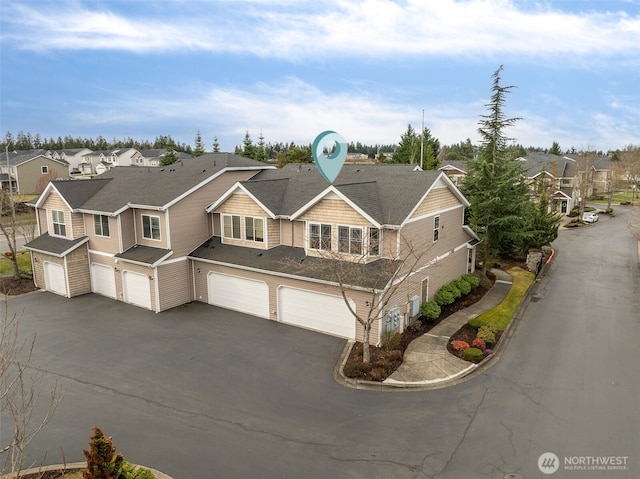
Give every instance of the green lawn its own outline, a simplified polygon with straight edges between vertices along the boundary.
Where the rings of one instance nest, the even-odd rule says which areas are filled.
[[[640,198],[634,198],[634,195],[632,191],[625,191],[619,192],[613,194],[612,200],[612,204],[619,204],[622,202],[632,201],[638,203],[636,202],[640,202]],[[587,200],[594,203],[606,205],[609,202],[605,199],[603,200]]]
[[[518,267],[513,267],[508,272],[513,278],[513,283],[509,292],[502,302],[497,307],[490,311],[486,312],[472,320],[474,325],[480,326],[490,323],[494,325],[497,330],[501,331],[505,330],[523,299],[529,287],[535,279],[535,275]]]
[[[21,254],[19,252],[17,258],[20,271],[31,272],[32,268],[31,258],[31,254],[27,252]],[[12,266],[11,261],[3,255],[0,258],[0,274],[13,274],[13,270]]]

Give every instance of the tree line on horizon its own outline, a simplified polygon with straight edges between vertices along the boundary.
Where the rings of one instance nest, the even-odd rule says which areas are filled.
[[[408,124],[407,130],[401,134],[398,144],[366,144],[359,141],[348,143],[348,152],[366,155],[368,159],[380,163],[399,163],[422,164],[424,169],[436,169],[447,162],[472,160],[477,157],[479,146],[473,144],[469,138],[454,144],[441,146],[440,141],[432,135],[427,127],[421,133]],[[11,151],[38,149],[58,150],[77,148],[86,148],[96,151],[110,150],[121,148],[135,148],[139,150],[167,149],[167,164],[178,157],[175,153],[182,152],[196,157],[207,153],[200,131],[196,133],[194,146],[176,141],[169,135],[159,135],[152,141],[146,139],[138,140],[131,138],[107,140],[104,136],[82,138],[68,135],[45,139],[38,133],[34,135],[20,131],[14,135],[11,131],[6,133],[0,145],[3,151],[8,146]],[[233,153],[260,161],[273,162],[281,166],[288,163],[313,163],[311,144],[299,145],[294,142],[266,142],[262,132],[255,144],[248,130],[241,144],[235,147]],[[556,141],[550,148],[536,147],[531,146],[527,148],[520,144],[507,145],[507,151],[514,158],[534,152],[561,155],[579,152],[573,147],[563,151]],[[220,146],[215,136],[211,151],[220,152]],[[604,155],[603,151],[593,152],[600,156]]]

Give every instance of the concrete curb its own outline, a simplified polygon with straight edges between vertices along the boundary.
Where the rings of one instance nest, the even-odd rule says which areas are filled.
[[[74,472],[82,470],[87,466],[86,462],[75,462],[77,463],[60,464],[45,466],[24,470],[20,472],[20,478],[30,474],[39,474],[50,471],[61,470],[68,472]],[[151,470],[155,477],[155,479],[173,479],[172,477],[149,467],[140,465],[135,466]],[[1,476],[0,479],[16,479],[16,474],[10,474]]]
[[[404,382],[388,379],[383,382],[374,382],[348,378],[344,375],[343,370],[355,341],[347,341],[333,372],[334,379],[340,384],[354,389],[388,391],[412,391],[438,389],[455,385],[470,379],[492,367],[500,359],[512,337],[522,316],[535,292],[540,281],[540,277],[544,275],[546,268],[555,256],[556,252],[553,248],[550,257],[543,264],[537,277],[530,286],[495,348],[493,354],[487,357],[481,362],[477,364],[472,363],[465,369],[444,379],[440,379],[412,382]],[[639,242],[639,262],[640,260],[640,240]]]

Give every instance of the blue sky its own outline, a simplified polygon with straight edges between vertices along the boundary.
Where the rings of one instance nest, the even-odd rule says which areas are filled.
[[[0,6],[1,48],[0,131],[40,133],[44,138],[63,136],[151,139],[164,134],[191,145],[199,129],[208,150],[217,136],[223,151],[233,151],[248,130],[254,142],[261,133],[267,142],[311,143],[322,130],[336,130],[348,141],[370,144],[397,143],[410,122],[419,131],[423,109],[425,125],[443,145],[470,139],[476,144],[479,116],[485,113],[494,71],[503,64],[502,84],[517,86],[507,97],[505,114],[523,119],[505,133],[524,146],[550,147],[557,140],[562,148],[609,150],[640,143],[640,0],[612,1],[420,0],[356,0],[110,1],[1,1]]]

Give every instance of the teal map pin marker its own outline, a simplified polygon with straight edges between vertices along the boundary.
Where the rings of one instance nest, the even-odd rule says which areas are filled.
[[[330,184],[335,180],[342,168],[346,159],[348,147],[345,139],[339,134],[333,131],[324,131],[315,138],[312,147],[312,154],[319,171]],[[326,145],[332,142],[335,149],[328,156],[324,151]]]

